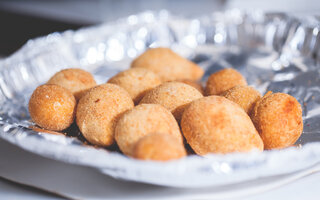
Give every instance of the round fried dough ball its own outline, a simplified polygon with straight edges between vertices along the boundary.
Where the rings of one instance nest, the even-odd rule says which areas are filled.
[[[133,61],[131,64],[131,68],[145,68],[150,70],[159,75],[163,82],[181,79],[199,80],[204,74],[204,70],[194,63],[182,57],[174,52],[168,48],[152,48],[147,50]]]
[[[256,90],[252,87],[248,86],[236,86],[222,93],[222,96],[236,103],[241,107],[249,114],[250,114],[256,102],[261,98],[261,94]]]
[[[228,69],[224,69],[214,73],[209,76],[211,77],[209,77],[206,85],[205,92],[207,96],[212,95],[219,95],[227,90],[232,88],[238,85],[243,85],[241,86],[247,85],[246,79],[237,71],[233,69],[229,68]]]
[[[271,94],[269,91],[261,100],[257,102],[252,113],[252,119],[264,143],[265,149],[278,149],[288,147],[292,145],[297,141],[301,134],[303,130],[303,126],[302,111],[301,107],[298,101],[293,97],[287,94],[281,93],[277,93]]]
[[[161,81],[159,76],[151,71],[147,69],[141,68],[132,68],[125,71],[120,72],[109,80],[108,83],[112,83],[118,85],[126,90],[130,95],[135,103],[136,104],[138,104],[142,97],[151,89],[161,84]]]
[[[96,145],[105,146],[109,146],[113,144],[114,140],[114,131],[116,122],[121,114],[130,109],[134,106],[133,102],[129,94],[122,88],[116,85],[107,83],[95,87],[91,89],[82,97],[78,103],[76,115],[76,121],[79,128],[84,137],[91,143]]]
[[[69,127],[73,123],[76,104],[76,100],[70,91],[58,85],[53,85],[47,84],[49,85],[42,85],[36,88],[31,97],[29,101],[29,111],[32,121],[42,128],[54,131],[60,131],[65,129]]]
[[[182,79],[184,80],[178,80],[176,81],[181,82],[189,85],[195,88],[203,95],[204,95],[204,91],[203,87],[199,82],[186,79]]]
[[[173,136],[169,134],[161,133],[152,133],[145,136],[138,140],[138,141],[134,146],[133,153],[133,157],[138,159],[147,160],[152,160],[165,161],[169,160],[182,158],[182,157],[186,156],[186,151],[183,144],[180,142]]]
[[[182,145],[182,136],[178,125],[176,121],[170,112],[161,105],[153,104],[142,104],[135,107],[129,111],[122,115],[117,124],[115,130],[115,138],[118,145],[121,151],[125,154],[129,156],[133,156],[133,149],[136,142],[142,137],[151,133],[157,132],[169,134],[175,137]]]
[[[180,122],[182,114],[184,110],[189,104],[192,101],[203,97],[203,96],[198,90],[191,86],[180,82],[166,82],[151,90],[151,91],[146,94],[140,102],[140,104],[159,104],[163,106],[169,110],[174,116],[178,122]]]
[[[246,152],[254,149],[263,150],[263,143],[250,118],[240,106],[233,102],[223,97],[217,96],[208,96],[210,97],[205,97],[192,102],[188,108],[184,111],[181,122],[182,131],[187,141],[195,152],[200,155],[204,155],[210,153],[217,153]]]
[[[50,79],[47,83],[50,84],[54,84],[59,85],[71,91],[77,100],[79,100],[84,93],[89,89],[95,86],[97,84],[96,83],[93,76],[88,72],[84,70],[75,68],[71,68],[69,69],[65,69],[58,72],[53,76]]]

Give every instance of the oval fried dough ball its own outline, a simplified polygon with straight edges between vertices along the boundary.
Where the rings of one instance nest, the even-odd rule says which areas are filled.
[[[252,87],[248,86],[236,86],[222,93],[222,96],[236,103],[241,107],[249,114],[250,114],[256,102],[261,98],[261,94],[256,90]]]
[[[76,100],[70,91],[58,85],[42,85],[38,87],[33,93],[29,101],[29,111],[32,121],[42,128],[54,131],[60,131],[65,129],[69,127],[73,123],[76,104]]]
[[[191,86],[180,82],[166,82],[151,90],[151,91],[146,94],[140,102],[140,104],[159,104],[163,106],[169,110],[174,116],[178,122],[180,122],[182,114],[184,110],[189,104],[191,102],[204,96],[198,91],[198,90]]]
[[[121,114],[130,109],[134,106],[133,102],[129,94],[122,88],[116,85],[112,84],[102,84],[91,89],[82,97],[78,103],[76,115],[76,121],[79,128],[84,137],[91,143],[96,145],[105,146],[109,146],[113,144],[114,140],[114,131],[117,120]]]
[[[204,91],[203,87],[199,82],[186,79],[182,79],[184,80],[178,80],[176,81],[181,82],[189,85],[195,88],[203,95],[204,95]]]
[[[88,72],[84,70],[75,68],[71,68],[69,69],[65,69],[58,72],[53,76],[50,79],[47,83],[50,84],[54,84],[59,85],[71,91],[77,100],[79,100],[84,93],[89,89],[95,86],[97,84],[96,83],[93,76]]]
[[[228,69],[224,69],[214,73],[209,76],[211,77],[209,77],[206,85],[205,92],[207,96],[212,95],[220,95],[221,93],[238,85],[243,85],[241,86],[247,85],[246,79],[237,71],[233,69],[229,68]]]
[[[195,152],[200,155],[204,155],[210,153],[219,153],[244,152],[250,151],[254,149],[263,150],[263,143],[250,118],[244,111],[243,109],[233,102],[223,97],[217,96],[209,96],[193,101],[188,108],[184,111],[181,122],[182,131],[187,141]]]
[[[129,156],[133,156],[133,151],[134,145],[140,138],[151,133],[158,132],[165,133],[169,134],[173,136],[182,144],[182,136],[178,125],[176,121],[170,112],[161,105],[153,104],[142,104],[135,107],[129,111],[122,115],[117,124],[115,130],[115,138],[118,145],[121,151],[125,154]]]
[[[174,159],[178,159],[183,157],[186,156],[186,151],[183,144],[182,144],[173,136],[169,134],[161,133],[152,133],[145,136],[138,140],[138,142],[134,145],[133,156],[135,158],[145,160],[152,160],[165,161]]]
[[[183,79],[197,80],[201,78],[204,74],[204,70],[194,63],[182,57],[174,52],[168,48],[152,48],[147,50],[133,61],[131,64],[132,69],[137,67],[148,69],[159,75],[163,82],[168,81]]]
[[[288,147],[296,142],[300,136],[303,130],[303,126],[302,111],[301,107],[298,101],[293,97],[287,94],[281,93],[277,93],[271,94],[270,92],[258,102],[254,108],[252,115],[252,119],[264,143],[265,149],[276,149]]]
[[[159,76],[151,71],[147,69],[141,68],[132,68],[125,71],[120,72],[109,80],[108,83],[112,83],[118,85],[126,90],[130,95],[136,104],[138,104],[142,97],[151,89],[161,84],[161,81]]]

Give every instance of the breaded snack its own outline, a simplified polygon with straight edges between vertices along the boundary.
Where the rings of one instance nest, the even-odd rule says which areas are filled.
[[[204,95],[204,91],[203,87],[199,82],[186,79],[182,79],[184,80],[178,80],[176,81],[181,82],[189,85],[195,88],[203,95]]]
[[[219,95],[227,90],[232,88],[238,85],[242,86],[247,85],[246,79],[237,71],[231,68],[227,68],[229,69],[224,69],[214,73],[210,75],[207,82],[205,90],[205,94],[208,96],[213,95]]]
[[[203,96],[198,90],[191,86],[180,82],[166,82],[151,90],[151,91],[146,94],[140,102],[140,104],[159,104],[163,106],[169,110],[174,116],[178,122],[180,122],[182,114],[184,110],[189,104],[192,101],[203,97]]]
[[[42,85],[36,88],[31,97],[29,101],[29,111],[32,121],[42,128],[54,131],[60,131],[65,129],[69,127],[73,123],[76,104],[76,100],[70,91],[58,85],[52,85]]]
[[[129,156],[133,156],[133,149],[136,142],[144,136],[156,132],[169,134],[175,137],[182,144],[182,136],[178,125],[172,114],[165,108],[163,106],[155,104],[142,104],[135,107],[129,111],[122,115],[117,124],[115,130],[115,138],[118,145],[121,151],[125,154]]]
[[[93,76],[88,72],[84,70],[75,68],[71,68],[69,69],[65,69],[58,72],[53,76],[50,79],[47,83],[48,84],[54,84],[59,85],[71,91],[75,97],[77,101],[78,101],[85,92],[96,85],[96,83]]]
[[[99,85],[91,89],[82,97],[78,103],[76,114],[76,121],[79,128],[84,137],[91,143],[96,145],[105,146],[111,146],[114,142],[114,131],[116,123],[121,114],[130,109],[134,106],[133,102],[130,96],[127,91],[120,87],[115,84],[105,84]]]
[[[138,159],[147,160],[152,160],[165,161],[174,159],[178,159],[183,157],[186,156],[186,151],[183,144],[179,141],[173,136],[169,134],[163,133],[151,133],[147,135],[138,140],[138,141],[134,146],[133,153],[133,157]]]
[[[113,77],[108,81],[108,83],[112,83],[118,85],[126,90],[130,95],[135,103],[136,104],[138,104],[142,97],[151,89],[161,84],[161,81],[159,76],[151,71],[147,69],[141,68],[132,68],[127,70],[126,70],[119,73]]]
[[[151,48],[146,51],[134,60],[131,64],[131,68],[145,68],[150,70],[159,75],[163,82],[181,79],[198,80],[203,76],[204,70],[194,63],[182,57],[174,52],[168,48]]]
[[[250,115],[251,112],[256,102],[262,97],[260,93],[252,87],[248,86],[236,86],[228,90],[221,94],[221,96],[223,96],[228,99],[236,103],[241,107]]]
[[[288,147],[292,145],[297,141],[301,134],[303,130],[302,108],[297,100],[293,97],[287,94],[281,93],[277,93],[271,94],[269,91],[261,100],[257,102],[252,113],[252,119],[264,143],[265,149],[278,149]]]
[[[210,153],[223,153],[221,154],[236,152],[246,152],[255,149],[262,151],[263,149],[263,143],[250,118],[240,106],[233,102],[223,97],[217,96],[209,96],[193,101],[188,108],[186,108],[182,116],[181,125],[182,131],[187,141],[195,152],[200,155],[204,155]]]

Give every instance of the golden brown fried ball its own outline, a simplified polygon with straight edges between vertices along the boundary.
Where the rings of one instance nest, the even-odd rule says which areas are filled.
[[[169,110],[174,116],[177,120],[179,122],[180,122],[182,114],[184,110],[189,104],[191,102],[204,96],[198,91],[198,90],[191,86],[180,82],[166,82],[151,90],[151,91],[146,94],[140,102],[140,104],[159,104],[163,106]]]
[[[138,159],[147,160],[168,161],[166,160],[178,159],[183,157],[186,156],[186,151],[183,144],[173,136],[169,134],[163,133],[152,133],[145,136],[138,140],[138,141],[134,146],[133,153],[133,157]]]
[[[65,129],[69,127],[73,123],[76,104],[76,100],[70,91],[58,85],[42,85],[38,87],[33,93],[29,101],[29,111],[32,121],[42,128],[54,131],[60,131]]]
[[[182,136],[178,125],[172,114],[165,108],[163,106],[155,104],[142,104],[135,107],[129,111],[122,115],[117,124],[115,130],[115,138],[118,145],[121,151],[128,156],[132,156],[133,152],[134,144],[145,135],[156,132],[169,134],[173,136],[182,144]]]
[[[134,60],[131,64],[131,68],[145,68],[150,70],[159,75],[163,82],[181,79],[199,80],[203,76],[204,72],[202,68],[201,68],[196,64],[182,57],[174,52],[168,48],[151,48],[146,51],[141,55]]]
[[[265,149],[276,149],[288,147],[294,144],[300,136],[303,130],[302,110],[300,105],[298,101],[293,97],[287,94],[281,93],[277,93],[271,94],[269,91],[261,100],[257,102],[252,114],[252,119],[264,143]]]
[[[195,88],[203,95],[204,95],[204,91],[203,87],[199,82],[186,79],[182,79],[184,80],[178,80],[176,81],[181,82],[189,85]]]
[[[134,106],[133,102],[129,94],[122,88],[116,85],[107,83],[95,87],[89,90],[80,100],[77,107],[76,117],[76,121],[79,128],[84,137],[91,143],[96,145],[105,146],[109,146],[113,144],[114,140],[114,131],[117,120],[121,114],[130,109]]]
[[[252,87],[248,86],[236,86],[222,93],[222,96],[236,103],[241,107],[249,114],[250,114],[256,102],[261,98],[261,94],[256,90]]]
[[[228,69],[224,69],[214,73],[209,76],[211,77],[209,77],[206,85],[205,92],[207,96],[212,95],[219,95],[227,90],[232,88],[238,85],[243,85],[241,86],[247,85],[246,79],[237,71],[233,69],[229,68]]]
[[[161,84],[161,81],[159,76],[151,71],[147,69],[141,68],[132,68],[125,71],[120,72],[109,80],[108,83],[112,83],[118,85],[126,90],[130,95],[135,103],[136,104],[138,104],[142,97],[151,89]]]
[[[210,153],[217,153],[246,152],[254,149],[263,150],[263,143],[250,118],[240,106],[233,102],[223,97],[217,96],[209,96],[193,101],[188,108],[184,111],[181,122],[182,131],[187,141],[195,152],[200,155],[204,155]]]
[[[84,93],[89,89],[95,86],[97,84],[96,83],[93,76],[88,72],[84,70],[75,68],[71,68],[69,69],[65,69],[58,72],[53,76],[50,79],[47,83],[50,84],[54,84],[59,85],[71,91],[77,100],[79,100]]]

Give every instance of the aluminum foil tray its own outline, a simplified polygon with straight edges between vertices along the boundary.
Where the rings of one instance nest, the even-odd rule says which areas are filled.
[[[245,182],[259,178],[288,174],[303,171],[320,163],[320,76],[319,72],[320,56],[320,18],[309,16],[302,17],[289,15],[282,13],[265,13],[261,12],[245,13],[237,9],[194,18],[188,18],[173,16],[166,11],[146,12],[109,23],[73,31],[55,33],[28,41],[22,48],[9,57],[0,61],[0,137],[24,149],[43,156],[72,164],[88,166],[97,169],[103,174],[122,179],[159,185],[178,187],[193,187],[218,186]],[[105,83],[111,76],[129,67],[131,61],[148,47],[166,46],[197,63],[205,69],[204,81],[212,73],[220,69],[230,67],[236,68],[247,78],[248,82],[263,93],[268,90],[288,93],[297,98],[303,107],[304,131],[296,146],[286,149],[242,154],[238,153],[223,155],[210,155],[203,157],[192,155],[180,160],[167,163],[135,160],[116,152],[84,145],[78,138],[37,132],[29,128],[31,124],[27,108],[28,100],[33,90],[39,85],[44,83],[56,72],[64,68],[75,67],[83,68],[93,73],[98,83]]]

